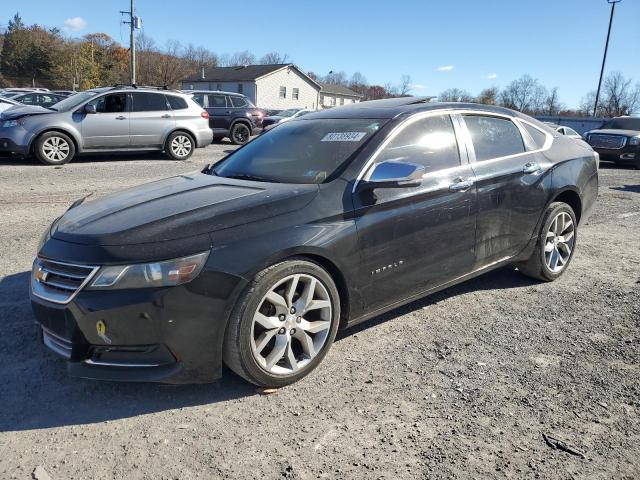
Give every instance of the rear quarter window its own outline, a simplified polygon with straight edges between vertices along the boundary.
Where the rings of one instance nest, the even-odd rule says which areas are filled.
[[[233,106],[234,107],[238,108],[247,107],[248,103],[244,97],[238,97],[232,96],[230,97],[229,97]]]
[[[187,109],[188,105],[185,99],[180,97],[169,95],[166,96],[166,97],[172,110],[176,110]]]
[[[540,149],[544,147],[547,138],[546,134],[537,128],[525,122],[521,122],[521,124],[527,132],[531,138],[533,142],[536,149]]]

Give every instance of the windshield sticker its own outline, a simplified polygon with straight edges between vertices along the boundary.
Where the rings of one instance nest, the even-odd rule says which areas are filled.
[[[366,134],[366,132],[332,132],[326,134],[321,140],[321,142],[359,142]]]

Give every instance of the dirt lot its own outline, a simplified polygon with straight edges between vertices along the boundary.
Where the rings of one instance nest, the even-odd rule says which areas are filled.
[[[639,478],[640,470],[640,172],[605,166],[601,171],[600,198],[590,221],[580,227],[577,253],[567,274],[553,284],[534,283],[509,269],[501,269],[395,311],[342,334],[318,370],[298,384],[265,396],[229,372],[217,385],[180,387],[89,382],[67,378],[64,363],[39,344],[28,300],[28,273],[40,234],[72,201],[93,191],[96,195],[149,180],[193,170],[219,158],[231,145],[213,145],[184,163],[167,161],[153,155],[91,158],[56,169],[32,162],[0,160],[0,472],[0,478],[29,478],[39,465],[54,479],[330,478],[358,479],[435,478]],[[546,445],[543,433],[561,440],[582,457]]]

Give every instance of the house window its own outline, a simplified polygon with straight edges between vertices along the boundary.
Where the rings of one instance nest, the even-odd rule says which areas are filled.
[[[323,105],[325,104],[325,97],[326,96],[322,95],[320,97],[320,104]]]
[[[218,83],[216,87],[216,90],[221,91],[222,89],[222,84]]]
[[[336,104],[336,99],[335,97],[331,97],[330,100],[330,104],[333,106],[337,105]]]
[[[243,93],[243,84],[241,83],[239,83],[237,87],[237,92],[241,94]]]
[[[293,88],[292,93],[292,97],[294,100],[298,100],[299,98],[299,89],[297,88]]]
[[[279,98],[284,99],[286,98],[286,87],[284,86],[280,86],[279,93]]]
[[[344,105],[345,104],[345,100],[344,98],[340,98],[340,105]]]

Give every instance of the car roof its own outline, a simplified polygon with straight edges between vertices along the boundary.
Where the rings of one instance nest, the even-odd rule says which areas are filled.
[[[215,93],[216,94],[221,94],[235,96],[246,97],[244,96],[246,95],[235,92],[231,92],[218,90],[182,90],[181,92],[185,94],[192,94],[196,93],[209,94]]]
[[[136,87],[124,86],[117,86],[115,87],[99,87],[91,89],[85,90],[85,92],[105,93],[108,92],[147,92],[165,94],[179,95],[184,96],[188,96],[188,95],[179,90],[140,86]],[[75,93],[81,93],[80,91]]]
[[[517,112],[506,108],[494,106],[471,103],[445,102],[430,102],[430,97],[404,97],[398,98],[366,101],[316,112],[305,115],[305,119],[336,118],[360,118],[391,119],[404,114],[409,114],[424,111],[451,110],[472,110],[514,116],[523,116]]]

